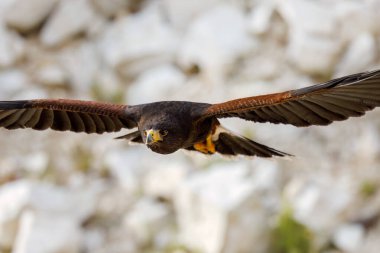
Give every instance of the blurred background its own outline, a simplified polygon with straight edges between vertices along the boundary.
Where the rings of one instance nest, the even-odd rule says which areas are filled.
[[[380,190],[380,109],[359,117],[325,127],[299,128],[267,124],[256,124],[237,119],[222,120],[228,128],[269,146],[296,155],[291,159],[249,159],[242,157],[232,159],[179,152],[166,156],[155,154],[143,146],[133,146],[114,138],[126,132],[99,136],[49,131],[15,130],[0,129],[0,252],[31,253],[229,253],[378,252],[380,245]],[[230,99],[303,87],[343,75],[380,68],[380,1],[376,0],[276,0],[0,0],[0,99],[57,98],[87,99],[132,104],[164,100],[187,100],[213,103]]]

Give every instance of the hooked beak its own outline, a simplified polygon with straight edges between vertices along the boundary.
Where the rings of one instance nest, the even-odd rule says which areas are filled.
[[[145,143],[149,145],[150,144],[155,143],[159,141],[162,141],[163,139],[161,135],[160,136],[160,131],[158,130],[151,129],[146,131],[146,141]]]

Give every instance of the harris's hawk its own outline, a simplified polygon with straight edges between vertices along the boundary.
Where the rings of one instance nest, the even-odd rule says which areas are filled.
[[[0,101],[0,126],[8,129],[27,128],[38,130],[44,130],[50,128],[54,130],[93,133],[117,132],[124,128],[130,129],[137,128],[137,130],[119,138],[138,143],[145,143],[152,151],[163,154],[169,154],[181,149],[197,151],[207,154],[218,153],[231,156],[240,155],[265,157],[284,156],[289,154],[271,148],[225,130],[219,123],[218,118],[236,117],[247,120],[261,123],[268,122],[278,124],[289,124],[299,127],[304,127],[312,125],[327,125],[334,121],[341,121],[351,117],[361,116],[366,112],[380,105],[380,70],[360,73],[342,77],[323,83],[304,88],[273,94],[243,98],[217,104],[199,103],[183,101],[165,101],[131,106],[97,102],[61,99],[45,99],[10,101]]]

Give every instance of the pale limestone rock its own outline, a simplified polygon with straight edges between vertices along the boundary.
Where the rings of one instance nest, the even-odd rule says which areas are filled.
[[[67,216],[71,220],[80,223],[95,211],[96,199],[98,192],[102,189],[96,184],[90,185],[82,190],[81,188],[75,189],[58,187],[50,184],[36,184],[31,190],[28,201],[29,201],[28,205],[39,212],[50,213],[54,213],[63,216]]]
[[[249,30],[254,34],[260,35],[265,33],[268,31],[272,24],[271,20],[275,9],[274,8],[274,4],[271,0],[262,4],[256,6],[252,8],[251,12],[249,15]]]
[[[191,21],[195,19],[204,12],[220,3],[220,1],[216,0],[193,1],[181,0],[163,0],[163,4],[168,13],[169,19],[173,25],[179,28],[179,29],[183,29],[187,27],[191,22]]]
[[[181,152],[177,152],[171,155],[171,159],[165,163],[162,163],[162,155],[153,152],[147,149],[146,145],[136,144],[130,144],[134,148],[118,149],[108,149],[105,153],[103,160],[104,165],[109,169],[111,174],[116,178],[119,185],[124,188],[126,192],[132,195],[138,194],[142,189],[144,177],[150,173],[151,168],[156,168],[158,164],[163,164],[163,168],[165,166],[173,167],[177,164],[184,164],[183,159],[183,155]],[[150,159],[141,159],[141,153],[145,153],[149,154]],[[124,139],[119,141],[125,141]]]
[[[39,88],[36,88],[32,89],[27,89],[21,90],[18,92],[13,96],[12,95],[12,99],[19,100],[42,98],[47,98],[49,97],[48,93],[46,89]],[[25,166],[29,167],[28,165]]]
[[[358,35],[366,33],[373,34],[371,35],[379,34],[380,30],[378,24],[380,21],[380,17],[378,14],[380,10],[380,2],[375,0],[368,1],[338,1],[333,5],[331,6],[337,18],[340,25],[340,36],[349,41],[354,40]]]
[[[120,99],[124,99],[123,95],[125,94],[126,87],[125,89],[125,82],[119,74],[114,69],[107,66],[102,65],[99,69],[95,74],[95,78],[93,82],[92,90],[93,98],[97,100],[116,101],[120,102]]]
[[[250,49],[252,45],[252,41],[248,34],[247,24],[244,16],[242,10],[231,4],[221,4],[216,7],[204,13],[192,22],[185,36],[178,54],[178,61],[181,66],[186,69],[190,69],[195,65],[200,67],[201,72],[204,76],[206,81],[212,84],[216,84],[223,83],[225,74],[229,71],[236,60]]]
[[[25,32],[35,28],[41,24],[41,22],[45,20],[56,4],[59,0],[16,0],[9,8],[7,12],[5,17],[7,24],[15,28],[20,31]]]
[[[367,33],[363,33],[359,35],[351,42],[341,60],[338,64],[336,68],[336,75],[337,77],[355,73],[355,72],[368,70],[368,67],[372,65],[375,60],[377,56],[377,47],[375,38],[371,34]]]
[[[359,224],[343,224],[337,228],[333,236],[333,241],[336,246],[343,251],[349,253],[353,253],[361,251],[364,241],[365,233],[366,233],[364,228]]]
[[[329,4],[321,2],[315,2],[303,0],[297,0],[283,1],[279,0],[277,3],[277,8],[280,14],[285,20],[289,28],[289,41],[287,50],[289,59],[301,70],[310,74],[320,74],[324,75],[331,72],[343,47],[343,39],[337,36],[338,20]]]
[[[1,247],[6,248],[11,248],[13,244],[17,234],[18,228],[18,220],[23,210],[28,202],[29,193],[32,187],[32,183],[25,181],[17,181],[19,182],[10,183],[5,185],[0,188],[0,243]]]
[[[162,197],[171,201],[177,190],[180,185],[185,179],[189,172],[189,168],[186,163],[183,163],[174,161],[169,164],[158,164],[155,168],[148,171],[144,176],[142,183],[143,188],[146,195],[156,197]]]
[[[67,83],[68,79],[67,73],[65,72],[63,68],[56,63],[52,62],[47,62],[37,67],[37,69],[33,71],[34,79],[34,80],[45,85],[53,86],[57,86],[64,85]]]
[[[90,89],[94,83],[95,77],[99,70],[101,65],[101,63],[94,44],[85,41],[80,43],[69,46],[60,51],[58,57],[58,63],[59,65],[67,75],[67,78],[75,92],[82,94],[90,94]]]
[[[132,235],[135,239],[140,245],[145,245],[154,242],[158,234],[162,231],[168,228],[170,215],[170,210],[165,204],[157,202],[152,199],[148,198],[141,198],[132,208],[132,210],[125,216],[124,220],[124,224],[127,230],[131,231]]]
[[[361,163],[362,166],[371,165],[371,161],[373,162],[371,158],[375,157],[379,154],[380,150],[380,145],[379,141],[380,137],[377,127],[371,124],[364,124],[360,129],[360,131],[358,131],[357,138],[354,142],[353,140],[352,150],[357,156],[357,160],[362,161],[358,163],[358,167]]]
[[[106,16],[113,16],[120,12],[121,12],[127,8],[130,1],[131,0],[91,0],[91,1],[98,10],[101,11],[102,14]]]
[[[16,244],[17,252],[25,252],[25,247],[38,247],[38,245],[30,245],[36,238],[33,237],[36,232],[36,237],[44,237],[50,239],[46,235],[49,231],[47,227],[52,231],[52,227],[54,227],[54,221],[59,226],[61,221],[63,222],[62,226],[68,225],[68,222],[74,226],[78,226],[95,210],[95,200],[99,188],[96,184],[84,189],[66,189],[48,184],[38,184],[35,182],[25,180],[21,180],[6,184],[0,188],[0,244],[9,248],[13,244],[17,232]],[[24,225],[22,219],[20,228],[16,228],[21,214],[26,215],[27,220]],[[25,210],[33,210],[33,213],[27,215],[25,214]],[[46,252],[44,251],[31,251],[28,252]],[[48,252],[58,252],[56,251],[45,251]],[[44,223],[48,221],[48,226]],[[57,227],[57,236],[59,230]],[[67,234],[67,231],[62,232]],[[42,230],[40,231],[40,224]]]
[[[18,0],[3,0],[1,1],[0,2],[0,23],[6,22],[5,21],[6,13],[8,12],[10,7]]]
[[[6,100],[20,93],[30,82],[30,81],[26,73],[20,70],[16,69],[8,69],[10,70],[5,70],[1,71],[0,69],[0,96],[1,100]]]
[[[285,191],[286,197],[294,211],[294,217],[300,222],[304,224],[313,230],[320,232],[327,231],[333,228],[340,223],[343,218],[342,213],[352,204],[354,195],[353,191],[356,191],[352,187],[349,176],[345,177],[341,176],[338,179],[331,175],[317,176],[310,175],[309,177],[299,178],[295,178],[287,184]]]
[[[180,100],[183,92],[182,88],[185,82],[186,78],[185,76],[179,69],[172,65],[165,64],[160,66],[149,69],[142,73],[130,87],[127,92],[126,101],[131,104],[137,104],[158,101],[163,99],[168,100]]]
[[[338,26],[337,18],[331,5],[325,2],[321,1],[295,0],[281,1],[283,0],[277,0],[277,9],[282,17],[284,18],[290,29],[290,33],[301,30],[308,33],[321,36],[335,36]]]
[[[66,41],[70,38],[82,32],[85,32],[92,24],[96,17],[96,15],[91,5],[88,0],[66,0],[60,2],[56,9],[53,13],[48,20],[41,33],[40,38],[42,43],[47,46],[55,46],[60,44]]]
[[[74,220],[69,217],[36,212],[32,211],[25,211],[21,217],[19,229],[19,233],[17,237],[13,251],[13,253],[55,253],[59,252],[70,253],[80,253],[80,247],[81,233],[79,224]]]
[[[25,55],[25,50],[26,50],[24,42],[20,36],[14,32],[9,29],[0,21],[0,68],[3,67],[8,67],[14,64],[19,60]]]
[[[84,251],[87,252],[100,252],[96,250],[100,248],[105,244],[106,240],[106,232],[99,228],[95,228],[93,229],[88,229],[84,231],[83,230],[83,235]]]
[[[318,36],[298,30],[290,34],[289,43],[287,50],[288,57],[300,70],[305,72],[309,74],[318,74],[325,75],[332,72],[338,59],[339,55],[342,50],[342,43],[339,39],[333,39],[326,37]]]
[[[368,230],[370,231],[365,231],[364,240],[362,241],[364,241],[362,245],[360,245],[360,252],[371,253],[377,253],[379,245],[379,241],[378,241],[380,230],[380,228],[378,224],[375,228]]]
[[[182,184],[175,197],[176,210],[180,231],[180,240],[190,248],[208,253],[227,252],[265,252],[267,244],[268,212],[261,201],[258,189],[253,181],[246,163],[242,162],[237,162],[227,165],[219,165],[204,172],[200,172],[188,178],[186,182]],[[260,241],[260,246],[255,242]]]
[[[141,148],[135,147],[134,149],[122,150],[109,150],[105,153],[104,158],[104,163],[107,168],[109,168],[110,172],[117,180],[116,182],[127,192],[133,194],[137,194],[139,190],[139,186],[141,174],[144,170],[144,166],[146,161],[145,159],[140,159],[140,152],[146,147],[139,147]]]
[[[19,161],[19,166],[27,171],[31,173],[41,173],[45,170],[48,165],[49,159],[48,155],[44,152],[40,151],[33,151],[28,154],[23,156],[22,160]]]
[[[176,50],[178,42],[178,36],[172,27],[169,26],[160,12],[159,6],[156,6],[154,1],[151,5],[141,12],[128,16],[119,19],[110,26],[100,38],[98,44],[100,52],[106,63],[115,68],[126,76],[139,74],[147,68],[172,59]]]
[[[148,246],[139,246],[136,241],[128,230],[123,227],[119,226],[123,224],[116,224],[107,229],[107,239],[104,244],[99,247],[93,251],[89,252],[100,253],[136,253],[144,250],[141,248],[145,248]]]

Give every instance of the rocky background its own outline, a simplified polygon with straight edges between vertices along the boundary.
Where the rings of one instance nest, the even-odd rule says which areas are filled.
[[[140,146],[130,146],[126,142],[113,140],[118,134],[105,136],[27,130],[0,130],[0,253],[127,253],[154,252],[177,253],[229,253],[378,252],[380,247],[380,165],[380,109],[361,117],[323,127],[301,128],[247,122],[231,119],[222,122],[230,128],[269,146],[297,155],[292,159],[249,159],[242,157],[231,160],[217,156],[209,157],[181,152],[166,156],[156,154]],[[302,87],[347,74],[380,68],[380,0],[351,1],[337,0],[201,0],[0,0],[0,99],[61,98],[90,99],[132,104],[161,100],[187,100],[212,102]]]

